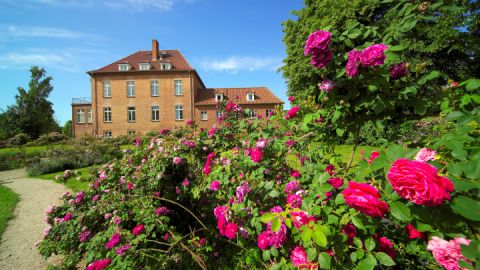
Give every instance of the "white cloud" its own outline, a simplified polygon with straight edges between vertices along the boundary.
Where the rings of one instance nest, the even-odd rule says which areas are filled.
[[[98,36],[91,34],[73,31],[65,29],[60,28],[48,27],[44,27],[32,26],[34,27],[27,26],[5,25],[0,25],[0,34],[4,36],[19,37],[35,37],[58,38],[70,39],[89,38],[99,38]]]
[[[239,71],[249,71],[266,70],[275,71],[281,64],[281,58],[275,57],[269,57],[265,58],[257,57],[237,57],[235,56],[224,59],[206,59],[199,61],[202,68],[207,71],[228,72],[232,73],[236,73]]]
[[[152,9],[157,9],[165,11],[171,10],[175,4],[183,2],[186,3],[192,3],[197,0],[99,0],[95,1],[91,0],[29,0],[28,3],[36,5],[46,5],[56,7],[103,7],[119,9],[123,9],[140,11]],[[0,0],[0,4],[2,3],[12,5],[16,5],[15,0]]]

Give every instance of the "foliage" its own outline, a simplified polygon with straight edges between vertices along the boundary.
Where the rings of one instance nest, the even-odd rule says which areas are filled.
[[[27,134],[23,133],[19,133],[14,136],[7,141],[7,145],[10,146],[15,147],[13,146],[18,146],[22,145],[26,143],[30,140],[30,136]]]
[[[18,200],[18,197],[16,193],[15,193],[10,189],[4,186],[0,186],[0,206],[1,204],[0,211],[0,241],[2,237],[2,235],[6,227],[8,220],[13,217],[13,211]]]
[[[55,144],[59,144],[64,143],[67,138],[65,135],[59,132],[52,132],[41,135],[40,137],[33,141],[27,143],[26,146],[38,146]]]
[[[333,152],[333,146],[322,143],[332,123],[327,120],[319,121],[320,113],[305,106],[294,114],[290,112],[286,118],[279,110],[276,115],[266,119],[239,120],[234,111],[225,111],[218,125],[202,132],[190,126],[183,130],[181,139],[174,133],[138,142],[133,150],[122,158],[111,161],[92,177],[90,189],[81,193],[63,196],[63,204],[49,209],[47,216],[49,226],[45,238],[39,245],[39,252],[47,257],[57,253],[63,256],[63,267],[74,268],[83,258],[87,264],[110,258],[110,267],[117,269],[143,268],[180,269],[293,269],[301,256],[291,258],[293,252],[304,253],[305,264],[324,269],[372,269],[376,266],[387,268],[393,266],[403,269],[433,269],[438,268],[427,246],[426,238],[463,236],[474,240],[479,225],[465,208],[456,208],[454,202],[463,197],[478,201],[473,195],[458,188],[451,193],[452,201],[445,200],[440,206],[418,205],[395,192],[387,175],[392,163],[400,158],[412,159],[417,151],[393,145],[379,153],[379,157],[362,159],[350,174]],[[343,195],[347,187],[347,179],[369,184],[378,190],[380,200],[388,204],[389,211],[380,217],[371,217],[351,206]],[[454,154],[451,148],[440,148],[441,158],[423,166],[435,166],[441,174],[450,176],[449,157]],[[285,234],[276,245],[266,246],[259,241],[264,232]],[[412,238],[405,228],[410,224],[418,231],[418,237]],[[354,228],[354,233],[346,233],[347,226]],[[478,175],[472,175],[474,182],[478,184]],[[227,106],[239,108],[231,102]],[[298,197],[292,202],[293,193]]]
[[[69,138],[73,137],[73,133],[72,120],[68,120],[64,125],[62,129],[62,134],[65,136]]]
[[[11,137],[20,132],[26,133],[32,138],[37,138],[42,134],[54,131],[58,131],[59,127],[54,118],[54,112],[51,101],[46,100],[54,88],[51,85],[52,77],[46,77],[46,71],[42,68],[34,66],[30,69],[31,74],[31,78],[28,91],[22,87],[18,87],[18,93],[16,96],[16,104],[8,107],[6,111],[1,114],[0,121],[0,127],[2,136]]]

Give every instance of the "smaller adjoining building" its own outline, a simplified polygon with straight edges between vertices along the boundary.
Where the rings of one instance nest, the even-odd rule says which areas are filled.
[[[193,120],[201,128],[210,128],[221,114],[216,105],[221,102],[233,101],[241,106],[252,117],[259,115],[265,116],[274,111],[275,107],[284,103],[266,87],[218,88],[206,88],[198,73],[190,65],[178,50],[160,50],[157,41],[153,39],[151,51],[139,51],[99,69],[87,72],[91,79],[91,98],[72,98],[72,123],[75,136],[91,135],[98,137],[109,137],[125,135],[143,134],[151,130],[172,129],[186,125],[186,120]]]

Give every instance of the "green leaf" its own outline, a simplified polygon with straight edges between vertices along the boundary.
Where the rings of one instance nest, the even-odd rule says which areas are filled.
[[[468,91],[472,91],[476,90],[480,88],[480,79],[469,79],[467,82],[466,86],[466,90]]]
[[[355,226],[356,227],[362,229],[364,229],[364,226],[361,220],[357,216],[353,216],[351,220],[352,220],[352,222]]]
[[[301,234],[301,238],[303,242],[311,241],[309,240],[312,238],[313,230],[309,228],[305,229]]]
[[[401,221],[405,221],[407,222],[412,220],[410,209],[401,202],[399,201],[397,201],[390,204],[391,212],[391,213],[393,216]]]
[[[362,31],[360,29],[356,28],[354,29],[353,30],[349,32],[348,37],[348,38],[353,39],[354,39],[361,35],[362,33]]]
[[[327,239],[324,233],[325,232],[319,231],[321,230],[317,230],[313,232],[312,237],[315,243],[319,245],[319,246],[326,247],[327,243]]]
[[[407,48],[406,46],[402,45],[397,45],[395,46],[390,46],[388,49],[388,51],[392,51],[393,52],[397,51],[401,51]]]
[[[387,266],[391,266],[395,265],[395,263],[390,256],[383,252],[377,252],[375,255],[375,256],[379,262],[383,265]]]
[[[264,261],[266,261],[270,260],[270,251],[268,250],[263,250],[262,257]]]
[[[477,247],[480,247],[480,241],[478,240],[474,240],[469,244],[471,245],[461,245],[462,255],[463,255],[467,258],[473,261],[477,260],[479,256],[479,252],[477,251]]]
[[[277,257],[278,255],[278,251],[275,247],[271,247],[270,249],[270,253],[272,256]]]
[[[421,102],[415,102],[414,105],[414,109],[415,113],[419,114],[420,115],[424,115],[426,112],[426,108],[425,103]]]
[[[272,221],[271,228],[273,232],[278,232],[280,230],[281,226],[282,222],[281,224],[281,219],[279,217],[275,217]]]
[[[320,266],[321,269],[330,269],[331,265],[331,256],[329,255],[325,252],[321,252],[318,257],[318,262]]]
[[[435,71],[432,71],[428,74],[422,77],[418,82],[418,84],[425,84],[427,81],[435,79],[441,76],[441,73],[439,71],[433,70]]]
[[[466,177],[472,180],[476,180],[480,178],[480,159],[476,159],[466,162],[463,169],[464,172]]]
[[[365,246],[368,251],[372,251],[375,247],[376,245],[374,240],[371,237],[366,240],[365,241]]]
[[[361,249],[362,247],[363,249],[363,244],[360,238],[356,237],[354,237],[353,241],[356,247]]]
[[[267,223],[270,222],[274,217],[275,219],[275,215],[269,212],[268,212],[264,214],[260,217],[260,221],[263,223]]]
[[[451,206],[454,212],[468,219],[476,221],[480,221],[480,202],[465,196],[459,196],[454,199],[452,204]]]
[[[356,268],[358,270],[373,270],[375,266],[371,261],[367,259],[363,259],[358,265]]]
[[[290,218],[286,218],[284,221],[286,226],[289,228],[293,227],[292,226],[292,222]]]

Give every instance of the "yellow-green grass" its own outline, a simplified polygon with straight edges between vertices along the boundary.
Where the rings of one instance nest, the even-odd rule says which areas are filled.
[[[74,192],[77,192],[88,189],[89,182],[85,182],[75,179],[79,176],[81,176],[84,180],[89,178],[90,176],[90,170],[95,166],[90,166],[85,168],[70,170],[72,171],[76,171],[80,172],[78,174],[73,176],[65,182],[58,180],[55,179],[57,175],[63,177],[64,171],[51,173],[32,177],[36,178],[55,181],[55,182],[64,184],[70,189]]]
[[[368,146],[358,145],[356,151],[352,164],[352,165],[356,165],[361,159],[362,157],[361,152],[363,149],[365,154],[364,154],[366,159],[369,159],[371,151],[380,151],[382,148],[379,146]],[[335,151],[340,157],[343,162],[348,163],[350,159],[353,148],[353,145],[338,145],[336,146],[335,147]]]
[[[9,219],[13,218],[13,211],[18,200],[18,195],[15,193],[10,189],[4,186],[0,186],[0,240],[1,240],[3,233],[6,228],[7,223]]]

